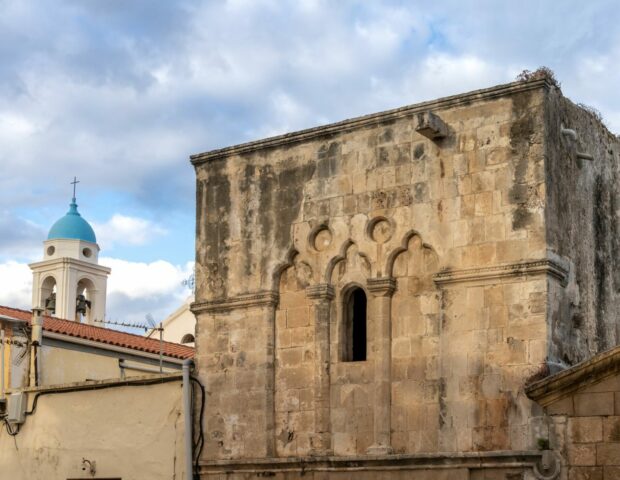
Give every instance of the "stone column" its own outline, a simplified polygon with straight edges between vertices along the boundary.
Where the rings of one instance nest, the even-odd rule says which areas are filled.
[[[315,431],[312,440],[311,454],[318,456],[331,454],[330,401],[330,321],[331,301],[334,296],[334,288],[328,284],[310,285],[306,290],[307,297],[313,300],[314,320],[314,424]]]
[[[367,289],[372,295],[369,312],[369,317],[374,327],[369,333],[372,337],[371,345],[375,345],[371,352],[374,363],[375,384],[374,411],[374,443],[368,448],[367,453],[373,455],[388,454],[392,452],[390,435],[391,409],[391,299],[396,286],[396,280],[390,276],[381,278],[367,280]]]

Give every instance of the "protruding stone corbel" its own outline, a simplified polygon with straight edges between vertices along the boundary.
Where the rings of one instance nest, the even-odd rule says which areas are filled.
[[[448,135],[448,127],[439,116],[429,111],[422,112],[415,115],[415,130],[422,135],[434,141],[444,138]]]
[[[576,130],[572,129],[566,128],[561,124],[561,134],[573,140],[573,144],[577,147],[578,141],[578,136]],[[576,159],[584,159],[589,161],[593,161],[594,157],[590,154],[586,152],[582,152],[576,151]]]
[[[383,277],[379,278],[367,279],[367,287],[370,292],[378,296],[391,296],[396,289],[396,280],[392,277]]]

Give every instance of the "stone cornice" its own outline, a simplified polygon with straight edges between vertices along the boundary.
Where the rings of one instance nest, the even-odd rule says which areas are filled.
[[[311,299],[322,299],[331,300],[335,295],[334,289],[332,285],[325,283],[323,284],[319,284],[308,286],[306,289],[306,296]]]
[[[372,278],[367,280],[367,289],[374,294],[383,295],[392,295],[396,288],[396,280],[392,277],[383,277],[379,278]]]
[[[273,306],[277,305],[279,298],[278,293],[273,291],[263,291],[253,293],[243,294],[232,297],[202,302],[195,302],[191,304],[190,309],[195,314],[206,312],[213,313],[225,312],[233,310],[261,306]]]
[[[443,271],[434,275],[433,280],[439,286],[447,285],[466,282],[484,282],[513,277],[545,274],[557,280],[565,287],[568,276],[568,271],[558,263],[552,260],[546,259],[540,260],[527,261],[511,264],[497,265],[486,267],[456,270]]]
[[[447,97],[377,113],[354,118],[331,124],[312,128],[251,142],[197,154],[189,156],[194,167],[209,161],[248,153],[266,148],[279,147],[310,140],[320,137],[344,133],[356,129],[402,118],[430,110],[443,109],[469,104],[476,101],[486,101],[521,92],[551,87],[547,79],[541,79],[524,82],[515,82]]]
[[[106,266],[85,261],[69,257],[61,257],[32,263],[28,265],[32,270],[37,269],[40,271],[52,270],[61,265],[74,265],[78,266],[83,270],[89,270],[93,273],[104,273],[108,274],[111,272],[111,268]]]
[[[237,474],[257,474],[279,472],[345,472],[376,471],[377,473],[388,470],[438,470],[472,468],[478,469],[487,468],[522,468],[533,469],[543,456],[543,451],[493,451],[491,452],[454,452],[444,453],[341,456],[240,459],[201,461],[199,469],[201,474],[212,474],[233,472]]]
[[[612,375],[620,375],[620,346],[616,346],[572,367],[526,386],[525,391],[528,397],[545,407],[577,391],[604,380]]]

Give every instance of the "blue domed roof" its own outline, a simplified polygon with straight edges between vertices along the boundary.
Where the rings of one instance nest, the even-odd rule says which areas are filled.
[[[77,209],[76,199],[73,197],[68,213],[53,224],[48,235],[48,240],[55,239],[76,239],[96,243],[96,237],[94,231],[87,221],[82,218]]]

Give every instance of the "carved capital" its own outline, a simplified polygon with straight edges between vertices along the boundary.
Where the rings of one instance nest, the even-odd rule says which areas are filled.
[[[238,295],[233,297],[228,297],[221,299],[205,301],[206,302],[195,302],[191,304],[190,309],[194,314],[206,312],[213,313],[220,313],[238,309],[262,306],[273,306],[277,305],[279,298],[278,293],[273,291],[262,291],[258,292]]]
[[[396,282],[395,278],[391,277],[383,277],[381,278],[367,279],[367,287],[369,291],[376,295],[387,296],[391,296],[396,289]]]
[[[332,285],[325,283],[320,284],[312,285],[306,288],[306,296],[311,299],[315,300],[318,299],[331,300],[335,294],[334,289]]]

